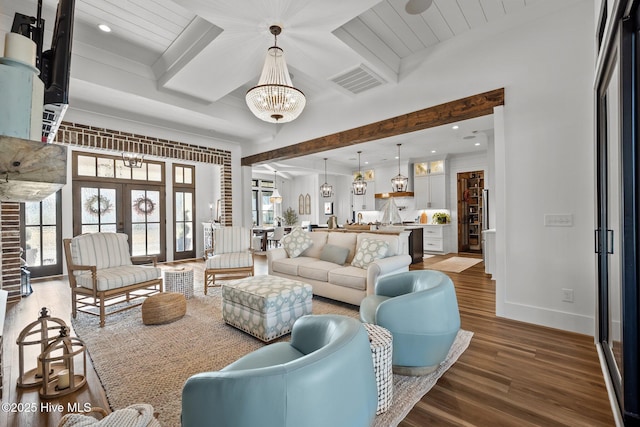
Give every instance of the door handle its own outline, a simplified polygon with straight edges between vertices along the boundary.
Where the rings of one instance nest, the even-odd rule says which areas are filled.
[[[613,246],[614,244],[614,230],[607,230],[607,254],[614,254]]]
[[[600,229],[596,229],[595,231],[594,229],[594,238],[595,246],[594,250],[596,254],[600,254],[601,253],[600,238],[599,240],[600,233]]]

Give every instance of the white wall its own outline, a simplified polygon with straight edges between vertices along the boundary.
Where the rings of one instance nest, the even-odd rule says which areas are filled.
[[[594,58],[593,44],[594,10],[593,0],[556,2],[557,11],[550,15],[542,14],[530,23],[511,28],[506,20],[502,27],[474,31],[441,44],[422,55],[404,63],[400,82],[391,89],[383,87],[366,92],[352,99],[313,105],[314,111],[322,110],[322,123],[310,121],[313,115],[304,115],[281,132],[274,141],[258,151],[303,141],[501,87],[505,87],[505,105],[495,123],[504,123],[495,140],[496,229],[498,268],[496,282],[498,315],[543,325],[590,334],[594,333],[594,278],[593,231],[594,227],[593,114],[592,90]],[[544,227],[543,220],[545,213],[566,213],[574,215],[573,227]],[[575,303],[562,302],[562,288],[574,289]],[[538,10],[533,3],[530,12]]]
[[[447,170],[448,188],[447,201],[450,211],[452,219],[452,223],[451,244],[450,249],[454,252],[458,252],[458,237],[457,226],[459,218],[457,202],[458,198],[457,191],[457,173],[473,171],[483,171],[487,172],[487,156],[486,152],[453,156],[447,159]]]

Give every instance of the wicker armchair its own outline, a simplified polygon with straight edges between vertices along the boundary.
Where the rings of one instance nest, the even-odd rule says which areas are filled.
[[[254,270],[253,255],[251,251],[251,247],[252,229],[243,227],[221,227],[213,230],[213,247],[205,251],[206,261],[204,279],[204,292],[206,296],[209,287],[219,286],[216,283],[216,278],[221,276],[227,279],[241,278],[254,275]]]

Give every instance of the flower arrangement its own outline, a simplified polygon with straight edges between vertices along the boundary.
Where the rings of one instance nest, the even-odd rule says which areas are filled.
[[[450,222],[451,218],[449,214],[445,212],[437,212],[433,214],[432,219],[433,223],[440,224],[446,224]]]

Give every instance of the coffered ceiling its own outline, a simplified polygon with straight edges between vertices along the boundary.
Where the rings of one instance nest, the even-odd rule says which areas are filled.
[[[283,33],[278,38],[278,45],[283,48],[293,81],[307,96],[307,120],[322,121],[322,110],[312,107],[328,99],[335,103],[356,98],[371,90],[393,90],[394,85],[402,82],[405,62],[426,54],[437,45],[462,34],[505,22],[527,19],[527,11],[537,5],[556,3],[551,0],[434,0],[432,6],[420,15],[410,15],[405,10],[405,0],[76,0],[76,7],[70,95],[71,108],[184,131],[249,147],[275,137],[274,125],[258,120],[249,112],[244,100],[245,91],[257,83],[267,49],[274,41],[267,28],[272,24],[283,25]],[[0,31],[9,31],[14,12],[35,15],[37,0],[0,0]],[[50,39],[57,0],[44,0],[46,27],[45,46]],[[98,29],[98,24],[106,24],[113,30],[107,34]]]

